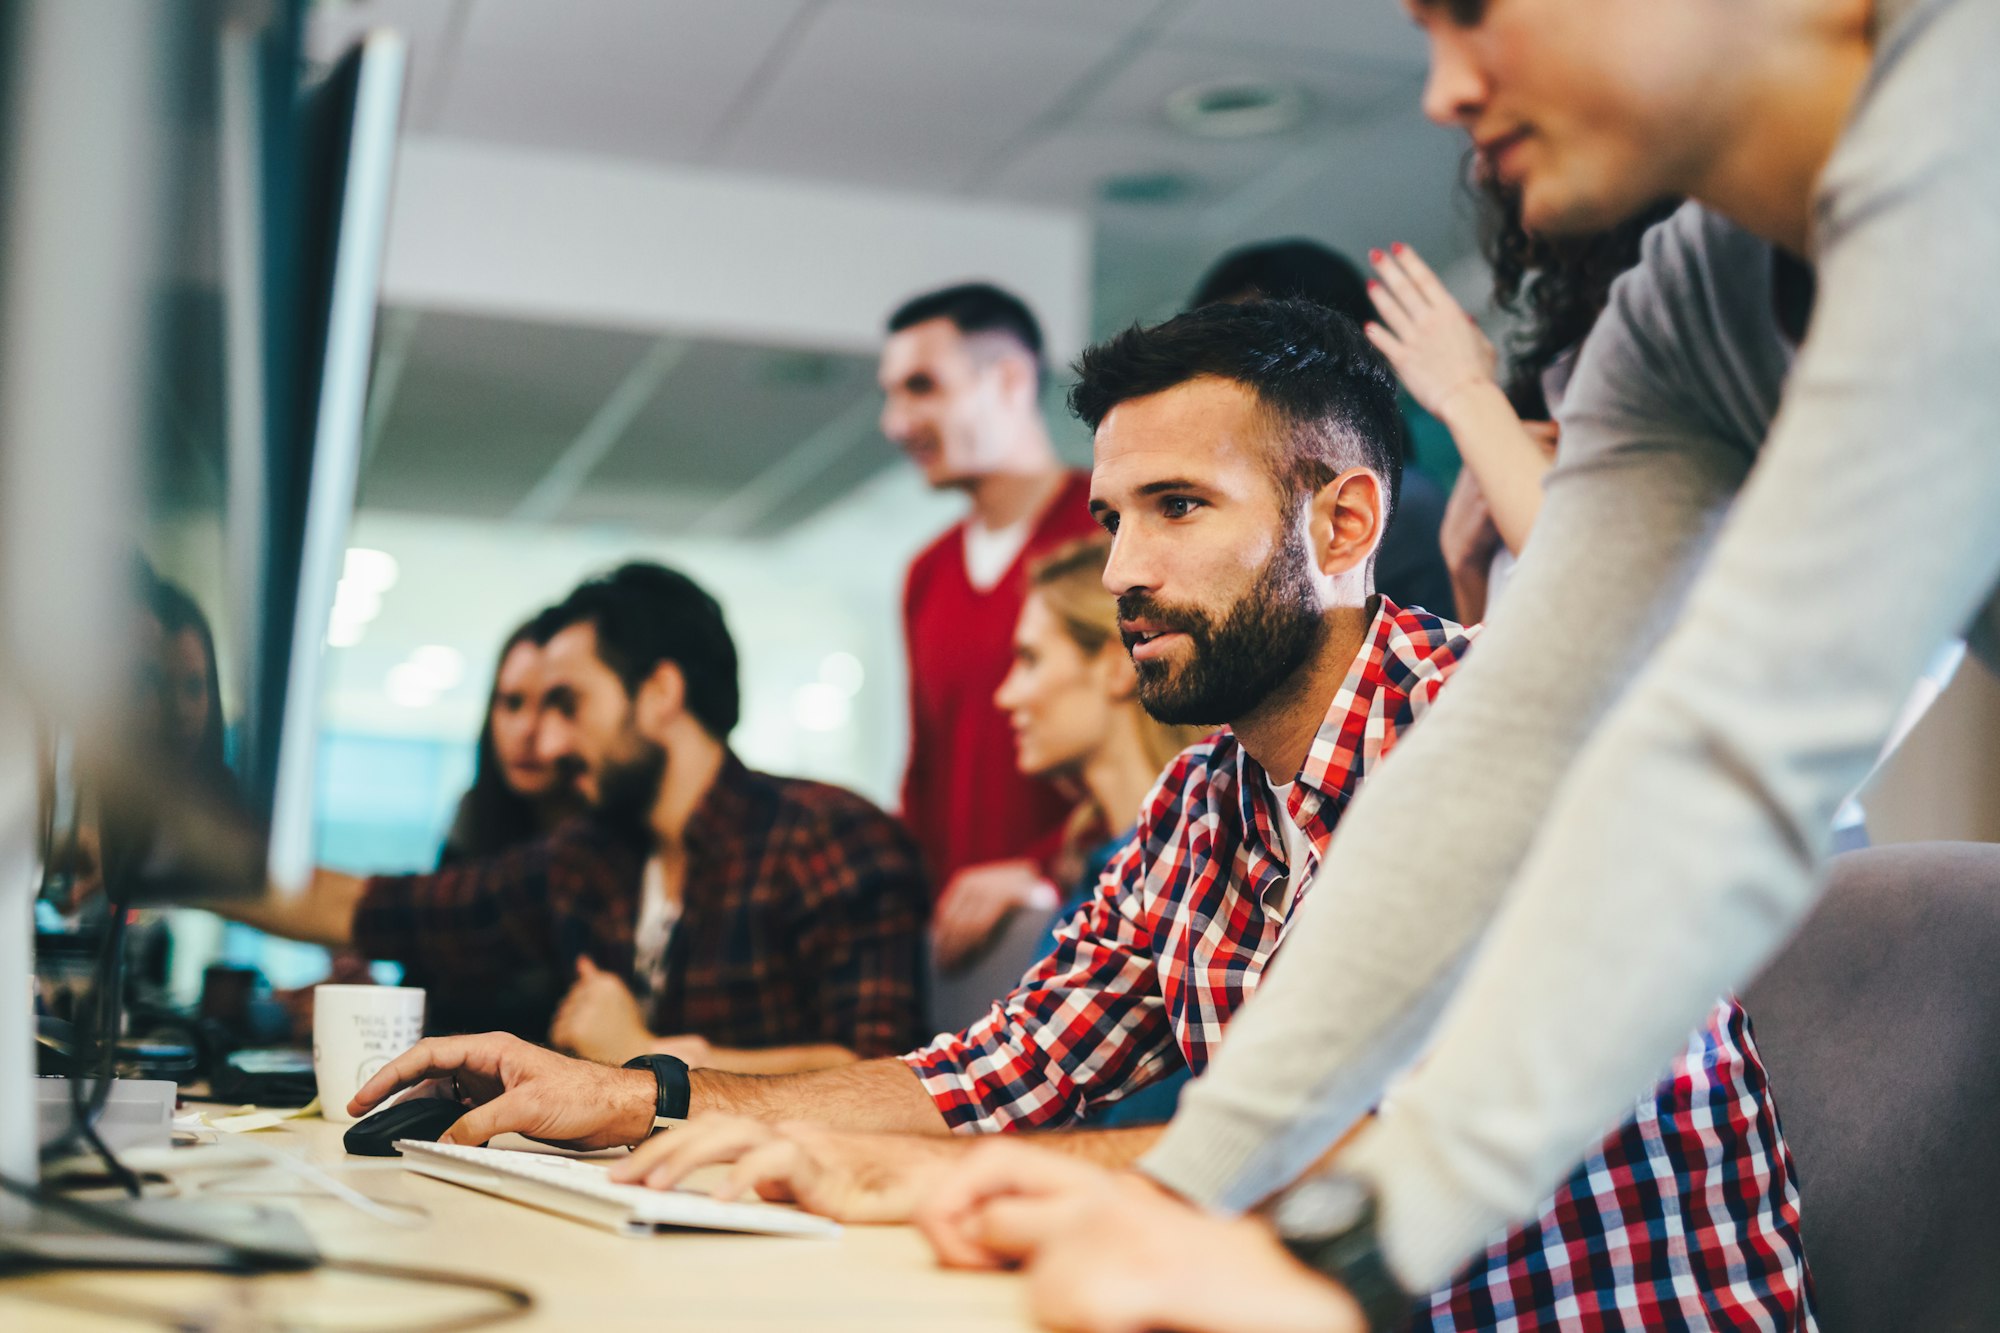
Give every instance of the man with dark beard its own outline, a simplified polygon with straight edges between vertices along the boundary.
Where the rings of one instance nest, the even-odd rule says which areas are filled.
[[[1072,403],[1096,433],[1091,508],[1115,539],[1106,569],[1147,710],[1164,719],[1230,724],[1177,758],[1149,797],[1133,841],[1107,868],[1095,899],[1059,932],[1057,947],[979,1022],[900,1058],[764,1079],[670,1066],[612,1072],[491,1035],[423,1041],[362,1087],[349,1110],[360,1114],[401,1088],[449,1073],[469,1109],[445,1137],[472,1144],[509,1130],[579,1147],[641,1144],[612,1177],[667,1188],[703,1164],[734,1160],[723,1194],[751,1189],[849,1220],[906,1220],[930,1187],[999,1153],[1093,1173],[1081,1159],[1129,1164],[1159,1133],[1153,1128],[1088,1130],[1093,1112],[1162,1075],[1174,1050],[1199,1074],[1286,935],[1301,897],[1352,893],[1347,882],[1314,883],[1334,828],[1360,785],[1437,695],[1470,644],[1467,631],[1373,594],[1371,564],[1395,489],[1402,431],[1391,373],[1352,323],[1314,305],[1283,302],[1201,308],[1152,329],[1132,329],[1085,354]],[[1804,1280],[1791,1166],[1740,1007],[1722,1003],[1664,1079],[1532,1221],[1511,1231],[1431,1297],[1446,1328],[1498,1324],[1510,1274],[1552,1275],[1604,1309],[1645,1310],[1663,1286],[1694,1289],[1721,1311],[1798,1309]],[[1005,1260],[1033,1241],[1007,1235],[1008,1200],[990,1200],[972,1237],[927,1218],[954,1262]],[[1004,1142],[968,1153],[990,1131],[1082,1126],[1032,1140],[1073,1155],[1068,1161]],[[1305,1270],[1280,1250],[1272,1263],[1237,1272],[1246,1288]],[[690,1116],[684,1128],[649,1138],[657,1119]],[[1170,1326],[1175,1316],[1148,1315],[1130,1327]],[[1219,1283],[1212,1299],[1227,1304],[1240,1288]]]
[[[307,896],[236,910],[253,925],[413,965],[452,1013],[504,1004],[519,1031],[607,1063],[664,1051],[689,1065],[764,1073],[815,1068],[901,1051],[922,1034],[921,978],[928,895],[913,842],[897,822],[857,795],[828,785],[750,771],[726,745],[739,711],[736,652],[717,603],[687,577],[655,565],[631,564],[583,584],[550,613],[537,748],[543,761],[567,771],[592,811],[538,843],[429,874],[359,878],[321,871]]]
[[[908,1219],[920,1192],[984,1131],[1089,1126],[1094,1114],[1183,1064],[1200,1072],[1276,948],[1347,797],[1431,701],[1469,643],[1459,627],[1374,595],[1371,564],[1399,477],[1403,432],[1392,375],[1352,322],[1304,302],[1211,307],[1115,339],[1085,355],[1074,405],[1096,432],[1091,510],[1114,538],[1106,570],[1146,710],[1163,720],[1231,728],[1179,755],[1148,798],[1132,842],[1109,863],[1094,899],[1058,932],[1057,946],[978,1022],[898,1058],[782,1077],[753,1078],[705,1070],[599,1071],[495,1035],[423,1042],[364,1087],[356,1111],[442,1067],[476,1105],[447,1138],[475,1144],[508,1130],[590,1146],[646,1139],[657,1115],[692,1119],[616,1166],[623,1177],[665,1187],[702,1163],[738,1159],[733,1190],[757,1184],[848,1220]],[[1160,1132],[1151,1126],[1048,1134],[1038,1140],[1105,1162],[1131,1162]]]

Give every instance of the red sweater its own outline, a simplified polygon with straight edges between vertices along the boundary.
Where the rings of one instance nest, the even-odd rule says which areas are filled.
[[[902,811],[926,858],[936,892],[941,892],[953,873],[966,866],[1035,854],[1061,826],[1070,807],[1050,786],[1018,774],[1011,726],[992,698],[1011,666],[1013,635],[1028,587],[1027,570],[1039,556],[1098,530],[1088,511],[1089,473],[1078,470],[1042,512],[1021,552],[996,584],[984,593],[972,587],[965,561],[965,521],[955,524],[918,555],[908,571],[904,604],[911,698],[911,756],[904,783]]]

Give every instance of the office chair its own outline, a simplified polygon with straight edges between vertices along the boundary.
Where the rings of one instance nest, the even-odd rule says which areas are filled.
[[[1823,901],[1744,997],[1800,1178],[1803,1236],[1826,1333],[1971,1330],[2000,1328],[2000,844],[1932,843],[1880,847],[1841,855],[1831,862]]]
[[[1057,909],[1025,907],[1012,910],[988,945],[959,969],[946,974],[931,964],[930,1011],[934,1032],[959,1031],[985,1015],[993,1002],[1011,991],[1029,968],[1049,952],[1048,934]]]

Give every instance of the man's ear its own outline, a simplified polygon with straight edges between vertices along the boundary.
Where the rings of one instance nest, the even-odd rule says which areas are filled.
[[[1039,401],[1039,372],[1033,358],[1020,348],[1010,348],[994,359],[990,371],[996,376],[1003,396],[1010,401],[1025,401],[1029,406]]]
[[[1380,477],[1370,469],[1357,467],[1346,469],[1313,494],[1308,515],[1308,541],[1313,558],[1322,575],[1339,576],[1364,568],[1379,545],[1385,523],[1384,490]]]
[[[686,684],[684,675],[677,663],[667,660],[658,663],[652,674],[640,683],[634,698],[634,722],[641,734],[658,742],[669,726],[684,713],[686,705]]]

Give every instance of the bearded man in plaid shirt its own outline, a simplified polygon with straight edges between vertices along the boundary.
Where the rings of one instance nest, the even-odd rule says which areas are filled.
[[[1060,933],[1057,947],[979,1022],[898,1059],[768,1079],[690,1070],[687,1128],[651,1139],[612,1173],[666,1188],[700,1165],[736,1161],[724,1193],[753,1189],[849,1220],[903,1220],[985,1131],[1038,1130],[1034,1143],[1111,1166],[1137,1160],[1158,1130],[1074,1128],[1180,1063],[1199,1074],[1278,947],[1302,898],[1342,891],[1312,881],[1334,827],[1360,783],[1427,707],[1471,645],[1472,631],[1374,595],[1370,567],[1399,476],[1403,432],[1390,373],[1352,323],[1312,305],[1284,302],[1198,309],[1153,329],[1133,329],[1086,354],[1072,403],[1097,433],[1091,508],[1115,539],[1106,572],[1148,712],[1168,722],[1228,723],[1228,729],[1181,754],[1151,793],[1133,841],[1108,866],[1096,897]],[[1724,1000],[1670,1070],[1529,1223],[1504,1234],[1449,1286],[1415,1303],[1415,1327],[1532,1329],[1810,1327],[1811,1313],[1792,1166],[1742,1010]],[[477,1106],[450,1136],[471,1143],[507,1129],[575,1139],[574,1098],[630,1105],[629,1124],[592,1121],[593,1142],[643,1138],[637,1085],[589,1085],[548,1057],[532,1067],[500,1037],[485,1047],[427,1043],[392,1065],[357,1100],[367,1103],[444,1068],[491,1066],[509,1091],[508,1106]],[[967,1238],[933,1217],[929,1228],[948,1260],[1002,1260],[1033,1242]]]

